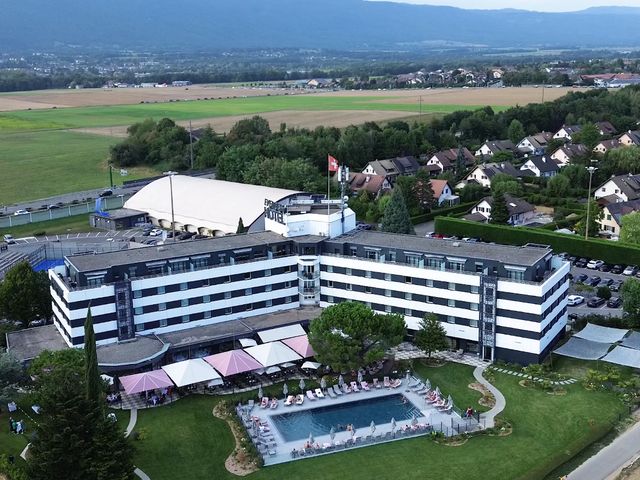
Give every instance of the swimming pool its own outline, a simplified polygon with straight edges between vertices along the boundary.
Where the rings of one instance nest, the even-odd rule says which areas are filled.
[[[337,432],[345,430],[347,424],[352,424],[356,430],[369,427],[372,421],[376,424],[390,423],[392,417],[397,421],[406,420],[423,415],[402,393],[383,397],[325,406],[308,410],[294,411],[272,416],[271,420],[283,438],[288,442],[307,438],[311,432],[314,436],[328,435],[332,426]]]

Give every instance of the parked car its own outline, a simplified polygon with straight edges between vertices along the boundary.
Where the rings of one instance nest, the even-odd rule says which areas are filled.
[[[37,319],[28,323],[28,326],[29,328],[42,326],[46,325],[46,320],[44,319]]]
[[[113,195],[113,190],[109,189],[107,189],[103,191],[98,195],[101,197],[105,197]]]
[[[60,208],[60,206],[56,204],[50,204],[52,205],[48,205],[47,209],[49,210],[58,209]]]
[[[607,307],[612,308],[620,308],[622,304],[622,299],[619,297],[611,297],[607,302]]]
[[[569,295],[567,298],[567,305],[570,306],[575,306],[580,304],[584,302],[585,298],[583,296],[577,295]]]
[[[574,265],[579,268],[585,268],[589,262],[589,260],[585,258],[581,258],[577,260]]]
[[[26,215],[30,213],[27,210],[23,209],[18,209],[20,210],[16,210],[13,215],[16,216],[22,215]]]
[[[624,269],[625,268],[621,265],[617,264],[612,267],[611,272],[613,274],[621,274]]]
[[[573,265],[575,265],[575,263],[577,260],[578,259],[574,256],[569,256],[565,258],[568,261]]]
[[[578,283],[584,283],[588,278],[589,277],[585,274],[579,274],[575,277],[575,281]]]
[[[604,266],[604,261],[600,260],[591,260],[587,263],[586,268],[591,269],[599,269],[603,264]]]
[[[637,274],[638,272],[638,267],[635,265],[630,265],[626,267],[622,273],[624,275],[629,276],[633,276]]]
[[[606,302],[604,298],[599,297],[595,296],[597,297],[593,297],[587,302],[587,306],[591,308],[596,308],[601,306],[605,304],[605,302]]]
[[[599,269],[600,272],[606,273],[610,272],[612,268],[612,265],[604,263]]]
[[[147,237],[151,235],[150,234],[152,230],[143,230],[142,235],[143,237]]]
[[[598,276],[591,276],[585,283],[584,281],[585,285],[589,285],[590,286],[595,287],[601,282],[601,278]]]
[[[14,244],[16,243],[14,237],[10,234],[5,234],[3,237],[4,242],[8,244]]]
[[[618,292],[621,287],[623,283],[623,282],[619,280],[615,280],[609,287],[609,289],[614,292]]]
[[[161,236],[163,231],[164,230],[157,228],[153,228],[149,233],[150,236]]]
[[[195,234],[191,232],[183,232],[177,237],[179,241],[180,240],[187,240],[193,237]]]
[[[610,278],[603,278],[601,282],[600,281],[600,286],[605,286],[610,287],[614,282],[614,280]]]

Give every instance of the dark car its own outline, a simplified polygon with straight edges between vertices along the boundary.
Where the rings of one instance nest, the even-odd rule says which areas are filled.
[[[101,197],[105,197],[113,195],[113,191],[111,189],[107,189],[103,191],[98,195]]]
[[[605,299],[600,297],[593,297],[587,302],[587,306],[591,308],[596,308],[601,306],[605,304]]]
[[[615,280],[609,287],[609,289],[614,292],[618,292],[621,287],[623,283],[623,282],[619,280]]]
[[[564,259],[568,261],[573,265],[574,265],[577,259],[575,256],[569,256]]]
[[[575,277],[575,281],[578,283],[584,283],[588,278],[589,277],[585,274],[580,274]]]
[[[623,271],[625,267],[621,265],[617,264],[613,266],[610,272],[613,274],[621,274]]]
[[[585,283],[584,281],[585,285],[589,285],[590,286],[595,287],[601,282],[601,278],[598,276],[591,276]]]
[[[587,264],[588,264],[589,260],[585,258],[581,258],[577,260],[574,265],[579,268],[586,268]]]
[[[179,241],[180,240],[187,240],[192,238],[195,234],[191,232],[183,232],[177,237]]]
[[[610,272],[612,268],[612,265],[604,263],[598,270],[604,273]]]
[[[199,239],[203,239],[210,238],[206,235],[200,234],[196,234],[193,238],[197,240]]]
[[[622,299],[619,297],[611,297],[607,303],[607,307],[612,308],[620,308],[622,304]]]
[[[603,278],[601,282],[600,281],[600,286],[605,286],[610,287],[614,282],[614,280],[610,278]]]

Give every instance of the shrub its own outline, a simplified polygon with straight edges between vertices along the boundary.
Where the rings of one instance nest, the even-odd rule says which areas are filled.
[[[466,213],[478,202],[467,202],[469,203],[464,203],[450,207],[440,208],[434,209],[428,213],[412,217],[411,220],[413,224],[417,224],[426,222],[430,221],[439,216],[445,216]]]
[[[0,476],[3,475],[9,480],[28,480],[27,474],[21,467],[14,463],[9,462],[8,457],[4,454],[0,456]]]

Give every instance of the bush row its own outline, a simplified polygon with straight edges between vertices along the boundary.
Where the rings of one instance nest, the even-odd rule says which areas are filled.
[[[540,229],[523,227],[515,227],[480,223],[445,217],[436,217],[435,231],[441,234],[462,237],[476,237],[485,241],[515,245],[523,245],[530,243],[549,245],[557,252],[566,252],[572,255],[602,260],[609,263],[634,264],[640,264],[640,247],[611,241],[596,239],[587,240],[576,235],[561,234]]]
[[[445,216],[463,213],[467,213],[477,202],[468,202],[449,207],[435,209],[428,213],[412,217],[411,220],[414,225],[430,221],[439,216]]]

